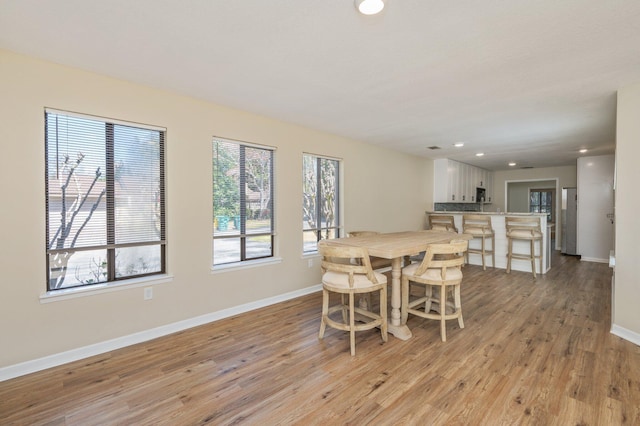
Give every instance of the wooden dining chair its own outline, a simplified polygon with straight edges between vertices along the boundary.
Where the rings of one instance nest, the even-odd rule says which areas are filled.
[[[458,230],[455,225],[454,220],[454,216],[450,215],[438,215],[430,214],[428,218],[429,226],[431,230],[441,231],[445,231],[458,233]]]
[[[441,341],[446,342],[446,320],[457,319],[460,329],[464,328],[461,305],[460,288],[463,276],[461,268],[465,260],[464,254],[467,250],[468,244],[467,240],[454,240],[447,244],[429,244],[426,248],[424,258],[421,263],[414,263],[402,269],[401,287],[402,299],[401,309],[402,323],[406,323],[409,314],[440,321]],[[411,299],[409,284],[415,284],[425,286],[423,295]],[[451,313],[446,313],[448,307]]]
[[[319,338],[323,339],[326,326],[345,331],[349,331],[351,356],[355,355],[355,332],[380,327],[383,342],[387,342],[387,279],[385,275],[372,270],[367,249],[359,247],[339,246],[340,247],[322,246],[318,249],[323,258],[321,266],[323,273],[322,277],[323,293],[322,311]],[[355,294],[379,292],[379,313],[355,306]],[[329,306],[330,293],[340,294],[341,303],[333,306]],[[337,312],[342,312],[342,322],[331,315]],[[355,314],[359,314],[359,322],[355,322]]]
[[[385,269],[386,268],[391,268],[392,260],[378,257],[374,256],[370,256],[370,260],[371,264],[373,270]],[[376,231],[352,231],[348,233],[348,237],[372,236],[379,235],[380,233]]]

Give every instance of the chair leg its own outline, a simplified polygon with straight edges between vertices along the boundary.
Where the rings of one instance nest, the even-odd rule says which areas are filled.
[[[531,259],[531,266],[533,274],[533,277],[536,278],[535,258],[535,240],[531,239],[530,241]]]
[[[387,303],[387,290],[386,286],[383,286],[380,291],[380,315],[382,320],[381,327],[381,333],[383,342],[388,342],[388,336]]]
[[[425,295],[427,298],[425,301],[425,308],[424,306],[425,313],[429,313],[431,310],[431,308],[433,300],[433,287],[430,285],[426,285],[425,288]]]
[[[491,237],[491,250],[492,262],[492,266],[495,270],[495,235],[494,233]]]
[[[506,273],[510,273],[511,269],[511,260],[512,252],[513,242],[512,238],[508,238],[508,242],[507,263]]]
[[[341,310],[343,323],[346,324],[348,323],[347,311],[348,309],[348,301],[346,300],[346,296],[345,294],[341,294],[341,306],[342,306]]]
[[[539,259],[540,269],[540,273],[543,274],[543,265],[542,261],[543,257],[543,246],[542,239],[539,240],[540,254]]]
[[[355,312],[354,293],[349,293],[349,323],[350,339],[350,343],[351,355],[354,356],[355,354]]]
[[[458,322],[461,329],[464,328],[464,324],[462,314],[461,305],[460,286],[459,284],[455,286],[454,291],[454,304],[456,311],[458,315]]]
[[[441,285],[440,290],[440,324],[441,338],[442,342],[446,342],[446,322],[445,318],[446,312],[446,287]]]
[[[323,338],[325,332],[326,324],[325,320],[328,314],[328,308],[329,298],[328,291],[324,289],[323,290],[323,298],[322,307],[321,322],[319,334],[319,339]]]
[[[359,307],[364,310],[371,310],[371,305],[372,307],[371,300],[371,293],[365,293],[367,294],[362,294],[359,298]]]
[[[486,270],[485,255],[485,238],[483,234],[481,242],[481,250],[482,262],[483,270],[487,271]],[[467,252],[468,254],[468,251]]]

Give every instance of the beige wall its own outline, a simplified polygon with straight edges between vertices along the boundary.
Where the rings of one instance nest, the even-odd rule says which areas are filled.
[[[345,172],[343,192],[345,229],[372,229],[394,231],[424,228],[424,211],[432,205],[433,165],[430,161],[182,96],[37,60],[0,50],[0,145],[0,196],[2,200],[2,213],[0,265],[3,275],[0,285],[0,368],[124,336],[319,284],[320,276],[317,261],[311,270],[302,256],[301,215],[301,160],[304,151],[343,159]],[[154,298],[143,302],[143,288],[134,288],[43,304],[38,297],[45,291],[44,120],[44,107],[167,127],[168,270],[174,278],[171,282],[154,286]],[[210,271],[212,253],[211,234],[211,141],[213,135],[276,147],[276,249],[282,263],[215,274]]]
[[[640,181],[640,168],[637,163],[640,156],[640,84],[618,90],[617,119],[616,166],[615,215],[616,219],[615,246],[616,265],[615,270],[615,284],[613,322],[615,326],[621,327],[635,334],[636,343],[640,344],[640,277],[638,269],[640,262],[640,251],[637,246],[640,238],[640,222],[637,217],[640,210],[640,197],[638,197],[638,189]]]
[[[520,181],[533,180],[537,181],[558,179],[559,189],[563,187],[575,187],[577,181],[576,166],[565,166],[561,167],[539,168],[498,171],[494,172],[494,201],[491,208],[494,212],[498,207],[502,211],[506,211],[506,202],[505,198],[506,182],[513,181]]]
[[[576,187],[577,179],[577,167],[573,166],[569,166],[542,168],[522,169],[499,171],[494,172],[494,202],[490,207],[492,211],[496,211],[498,208],[502,211],[507,211],[506,198],[507,182],[530,181],[537,181],[532,185],[539,188],[538,183],[542,184],[547,187],[548,182],[541,182],[549,180],[557,180],[558,184],[556,195],[556,206],[555,223],[559,225],[560,221],[561,211],[556,207],[561,205],[561,189],[564,187]],[[561,244],[561,232],[557,232],[558,228],[555,235],[555,248],[560,250]]]
[[[507,207],[504,211],[515,212],[529,212],[529,195],[531,190],[540,189],[555,189],[556,181],[529,181],[527,182],[513,182],[508,184],[507,187],[508,198],[506,201]],[[554,209],[558,209],[554,203]]]

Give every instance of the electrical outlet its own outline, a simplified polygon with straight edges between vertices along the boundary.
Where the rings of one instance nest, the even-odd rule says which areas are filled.
[[[148,288],[144,288],[144,300],[149,300],[153,298],[153,288],[151,287],[146,287]]]
[[[313,259],[308,259],[308,267],[311,268],[313,267]]]

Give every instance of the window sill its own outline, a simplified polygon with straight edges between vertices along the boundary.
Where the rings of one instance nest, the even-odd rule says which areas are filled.
[[[84,288],[74,288],[50,291],[40,295],[40,303],[48,303],[77,298],[90,296],[117,291],[126,290],[134,288],[150,286],[169,282],[173,280],[173,276],[165,274],[138,278],[122,281],[109,283],[99,284]]]
[[[311,252],[303,253],[302,255],[302,259],[315,258],[319,258],[321,257],[319,252],[317,251],[313,251],[315,252]]]
[[[278,257],[272,257],[272,258],[247,261],[220,265],[216,265],[211,268],[211,273],[213,274],[244,269],[246,269],[263,266],[265,265],[278,264],[282,262],[282,258]]]

